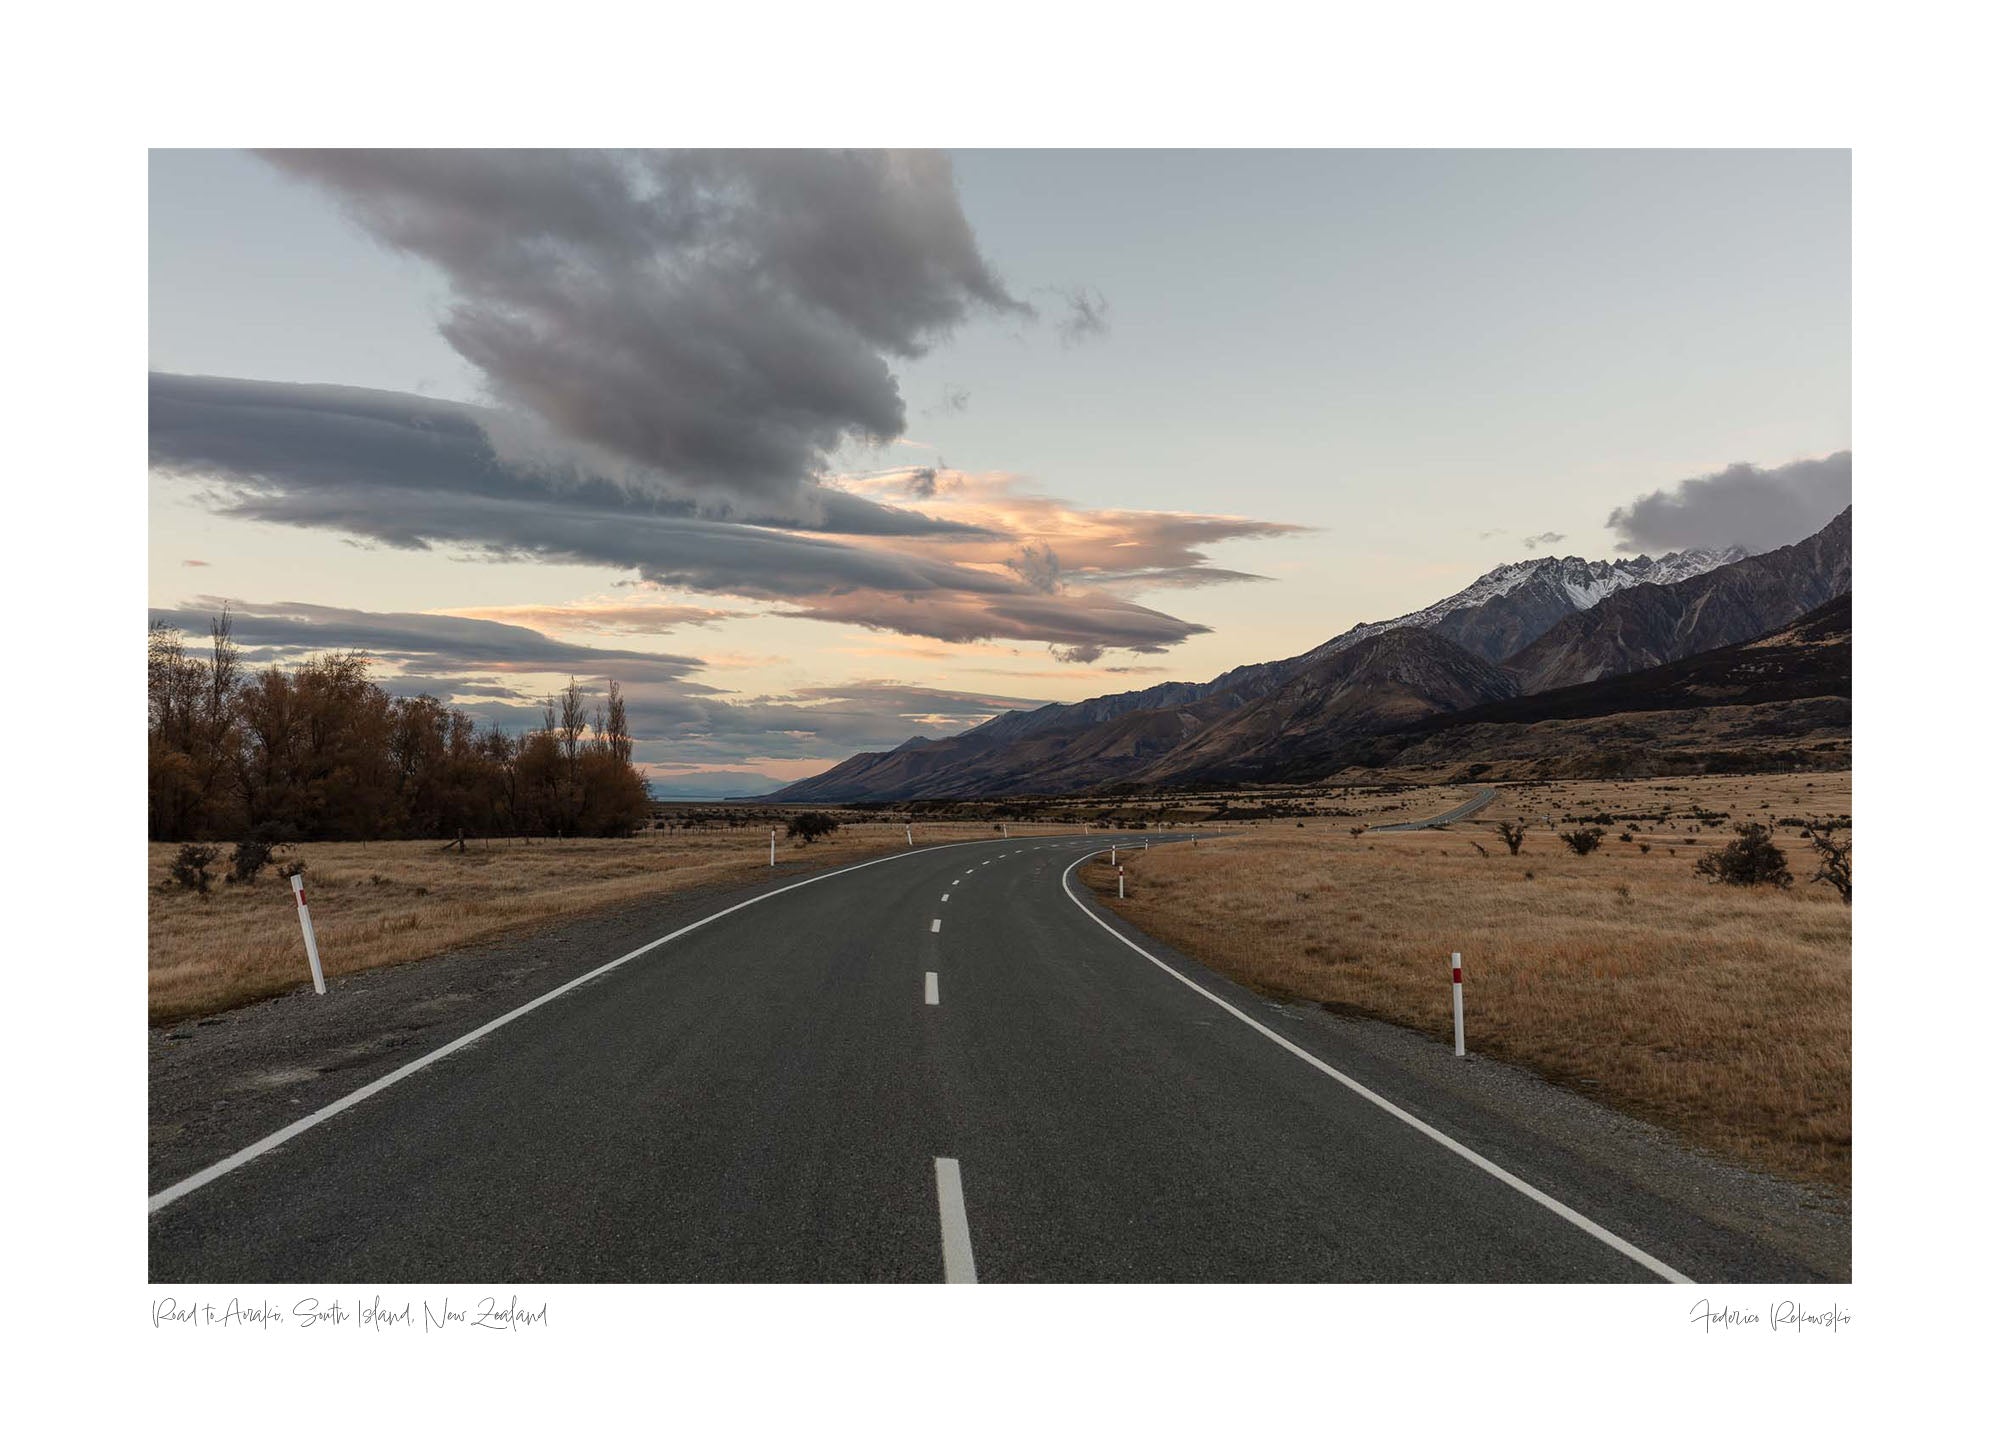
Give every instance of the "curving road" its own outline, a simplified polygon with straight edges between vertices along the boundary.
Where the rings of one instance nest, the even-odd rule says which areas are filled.
[[[1573,1281],[1812,1278],[1808,1270],[1453,1092],[1468,1068],[1439,1052],[1435,1069],[1415,1073],[1343,1038],[1336,1023],[1298,1020],[1104,915],[1068,872],[1105,845],[1099,838],[1028,838],[929,848],[792,881],[634,951],[604,950],[609,967],[564,986],[150,1198],[150,1271],[155,1282],[988,1281]]]
[[[1471,816],[1481,810],[1495,798],[1497,791],[1492,788],[1485,788],[1460,805],[1442,814],[1417,821],[1369,827],[1369,833],[1412,831],[1441,827]]]

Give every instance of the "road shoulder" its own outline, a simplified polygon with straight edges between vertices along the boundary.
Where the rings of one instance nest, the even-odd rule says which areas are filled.
[[[1253,993],[1120,918],[1114,906],[1079,879],[1072,888],[1123,935],[1170,963],[1250,1016],[1415,1114],[1437,1125],[1531,1182],[1553,1177],[1557,1197],[1579,1179],[1615,1198],[1620,1186],[1673,1208],[1690,1220],[1749,1239],[1831,1283],[1851,1281],[1851,1204],[1837,1192],[1781,1179],[1693,1148],[1670,1132],[1552,1083],[1531,1071],[1479,1056],[1456,1059],[1447,1045],[1413,1030],[1357,1014]]]
[[[576,918],[491,937],[422,960],[374,968],[329,980],[325,997],[305,988],[226,1011],[148,1029],[148,1188],[164,1188],[416,1058],[651,940],[756,894],[826,870],[788,871],[781,866],[776,880],[764,869],[696,889],[635,899]]]

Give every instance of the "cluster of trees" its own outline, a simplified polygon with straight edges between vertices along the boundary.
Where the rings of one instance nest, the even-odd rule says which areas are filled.
[[[288,839],[321,840],[509,835],[558,837],[630,835],[648,815],[649,789],[634,767],[625,706],[616,681],[593,711],[575,681],[545,704],[541,726],[518,736],[476,722],[431,696],[396,697],[367,678],[368,658],[355,652],[319,655],[293,668],[245,673],[226,611],[212,623],[208,655],[190,653],[180,631],[161,623],[149,629],[149,835],[156,841],[239,839],[254,830],[283,831]]]

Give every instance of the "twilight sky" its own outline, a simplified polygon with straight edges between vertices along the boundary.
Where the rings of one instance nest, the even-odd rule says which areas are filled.
[[[1850,187],[1846,152],[980,152],[928,155],[155,152],[151,168],[151,605],[198,631],[225,597],[254,661],[359,647],[394,690],[430,690],[510,725],[565,678],[625,683],[643,762],[663,796],[761,792],[863,750],[960,729],[1009,706],[1075,699],[1297,653],[1354,624],[1423,606],[1503,561],[1796,541],[1848,502]]]

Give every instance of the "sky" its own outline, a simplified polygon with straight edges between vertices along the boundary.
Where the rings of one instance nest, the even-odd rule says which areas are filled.
[[[915,735],[944,736],[1005,710],[1184,679],[1302,652],[1353,625],[1425,606],[1499,564],[1555,554],[1605,559],[1699,545],[1768,548],[1808,535],[1850,499],[1850,171],[1846,151],[984,151],[943,154],[155,151],[150,189],[150,600],[154,615],[200,632],[225,599],[250,659],[290,663],[327,649],[364,649],[394,691],[430,691],[511,727],[568,678],[624,686],[643,764],[661,796],[754,794]]]

